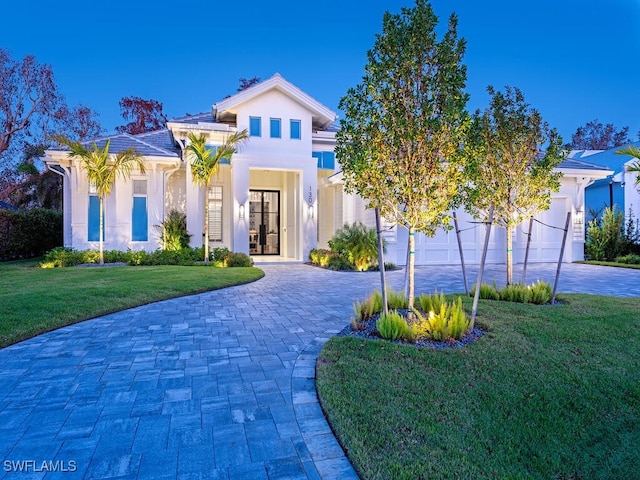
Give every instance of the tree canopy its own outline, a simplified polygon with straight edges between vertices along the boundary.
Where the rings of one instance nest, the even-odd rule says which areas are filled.
[[[157,100],[151,99],[147,100],[136,96],[122,97],[119,103],[121,110],[121,114],[125,121],[130,121],[124,125],[116,127],[116,131],[120,133],[127,133],[132,135],[159,130],[164,128],[166,124],[167,118],[162,111],[164,105]]]
[[[539,212],[549,209],[552,192],[559,190],[561,174],[554,170],[567,155],[562,146],[562,139],[555,129],[551,129],[538,112],[527,103],[523,93],[517,88],[506,87],[503,93],[490,86],[486,89],[491,97],[489,107],[482,113],[479,109],[474,115],[466,146],[468,156],[467,169],[468,187],[467,210],[477,218],[487,220],[489,210],[494,207],[494,218],[493,223],[506,229],[507,235],[507,283],[512,283],[512,228]]]
[[[367,201],[369,208],[379,208],[382,216],[409,229],[409,301],[413,307],[414,235],[416,230],[432,236],[439,227],[448,225],[450,210],[458,195],[462,170],[458,167],[462,158],[460,150],[469,123],[465,108],[469,96],[464,91],[466,80],[466,68],[462,63],[466,42],[457,36],[457,15],[451,14],[444,34],[439,41],[437,31],[438,19],[427,0],[417,0],[414,8],[403,8],[400,14],[384,13],[382,33],[377,35],[373,48],[367,54],[368,61],[361,83],[349,90],[338,106],[346,113],[337,136],[336,155],[342,168],[345,192],[358,194]]]
[[[606,150],[630,143],[628,135],[629,130],[628,126],[617,130],[615,126],[611,123],[604,125],[596,119],[594,119],[583,126],[579,126],[571,138],[571,142],[565,147],[576,150]]]

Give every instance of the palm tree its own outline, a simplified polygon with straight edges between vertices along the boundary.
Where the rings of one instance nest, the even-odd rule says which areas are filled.
[[[626,147],[617,151],[617,154],[629,155],[635,157],[636,161],[630,165],[626,171],[639,173],[636,177],[636,181],[635,182],[636,186],[640,186],[640,152],[640,148],[632,145]]]
[[[85,170],[90,184],[94,185],[99,199],[99,251],[100,265],[104,265],[104,256],[103,252],[104,234],[103,202],[110,195],[117,176],[128,179],[133,168],[138,168],[141,173],[145,174],[145,168],[140,154],[133,148],[129,148],[114,155],[109,153],[110,140],[107,140],[103,148],[98,147],[94,142],[92,149],[88,149],[78,141],[72,141],[62,136],[56,136],[56,140],[70,148],[69,157],[80,159],[80,167]]]
[[[221,147],[213,148],[209,148],[206,144],[206,137],[202,134],[197,135],[193,133],[188,134],[189,145],[186,148],[192,158],[191,163],[191,170],[193,181],[200,186],[204,187],[205,204],[204,219],[204,260],[205,264],[209,264],[209,220],[208,189],[211,179],[217,172],[219,163],[222,158],[231,158],[237,147],[243,143],[248,137],[248,133],[246,129],[234,133],[227,138]]]

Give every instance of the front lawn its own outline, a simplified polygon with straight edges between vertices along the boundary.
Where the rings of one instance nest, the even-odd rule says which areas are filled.
[[[640,298],[617,298],[582,295],[564,295],[560,306],[536,306],[484,300],[480,302],[478,323],[489,331],[475,343],[465,348],[441,350],[425,349],[382,341],[341,336],[328,341],[318,358],[317,385],[321,403],[336,434],[362,479],[433,479],[437,478],[512,479],[590,479],[637,478],[640,462]],[[465,308],[470,309],[470,301],[466,299]]]
[[[165,299],[198,293],[250,282],[260,278],[265,274],[257,268],[220,268],[201,266],[175,266],[103,267],[40,269],[35,267],[35,261],[0,262],[0,348],[60,327],[105,314]]]

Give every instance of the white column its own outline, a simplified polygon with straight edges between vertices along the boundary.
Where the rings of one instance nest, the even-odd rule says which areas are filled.
[[[233,156],[231,167],[231,175],[232,191],[231,200],[233,204],[231,209],[232,213],[233,236],[232,241],[231,250],[249,255],[249,169],[248,162],[237,154]],[[240,215],[242,210],[244,210],[242,218]]]

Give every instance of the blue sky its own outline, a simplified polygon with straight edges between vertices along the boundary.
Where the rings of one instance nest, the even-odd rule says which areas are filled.
[[[368,50],[373,46],[375,34],[380,32],[384,11],[399,12],[402,6],[413,6],[412,0],[355,0],[305,2],[286,0],[275,2],[256,1],[184,0],[177,2],[141,0],[12,0],[2,7],[4,20],[0,32],[0,47],[8,48],[15,59],[29,53],[53,67],[59,88],[72,106],[81,102],[99,112],[102,125],[110,132],[123,122],[118,104],[121,97],[134,95],[161,101],[169,118],[208,111],[213,103],[236,91],[239,77],[266,79],[277,72],[340,115],[336,105],[349,88],[360,82]],[[634,141],[640,128],[640,0],[539,0],[535,2],[496,0],[432,0],[432,4],[443,25],[452,10],[459,15],[459,34],[467,40],[469,109],[483,108],[488,104],[487,85],[520,87],[527,100],[568,141],[577,127],[593,119],[629,128]]]

